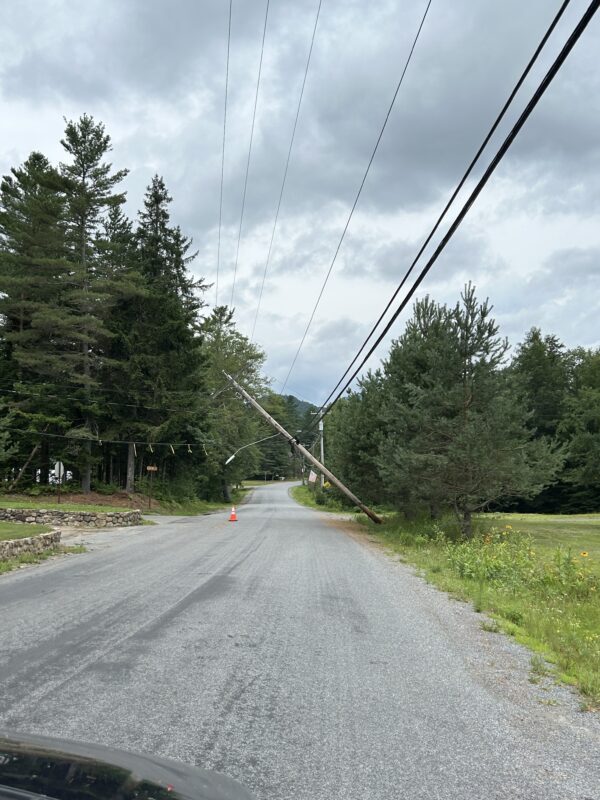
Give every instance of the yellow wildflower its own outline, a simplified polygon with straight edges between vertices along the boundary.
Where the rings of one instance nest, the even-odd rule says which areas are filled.
[[[588,553],[587,551],[581,551],[580,555],[584,558],[587,558],[589,554]]]

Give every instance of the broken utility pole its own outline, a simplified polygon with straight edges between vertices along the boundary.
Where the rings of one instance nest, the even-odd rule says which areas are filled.
[[[333,484],[344,494],[372,520],[378,524],[382,523],[381,518],[365,505],[334,475],[289,433],[270,415],[261,406],[253,397],[228,374],[225,371],[224,374],[236,389],[272,426],[276,430],[305,458],[319,470]]]

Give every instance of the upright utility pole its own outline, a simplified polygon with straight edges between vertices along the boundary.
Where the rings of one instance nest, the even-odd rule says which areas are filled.
[[[324,464],[324,425],[322,417],[320,417],[318,422],[318,426],[320,437],[320,455],[321,463]],[[321,471],[320,481],[321,489],[325,488],[324,487],[324,475]]]
[[[302,445],[288,432],[241,386],[228,374],[224,372],[225,376],[242,396],[246,400],[271,424],[273,428],[279,432],[290,444],[293,448],[303,456],[325,476],[333,484],[344,494],[371,519],[376,523],[381,524],[382,520],[369,508],[365,505],[329,470],[320,462]]]

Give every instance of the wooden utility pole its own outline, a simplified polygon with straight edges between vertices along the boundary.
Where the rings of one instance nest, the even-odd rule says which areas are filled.
[[[320,462],[272,417],[262,407],[253,397],[228,374],[224,372],[225,376],[242,396],[246,400],[271,424],[273,428],[279,432],[290,444],[297,451],[322,473],[333,484],[344,494],[372,520],[378,524],[382,523],[381,518],[365,505],[329,470]]]

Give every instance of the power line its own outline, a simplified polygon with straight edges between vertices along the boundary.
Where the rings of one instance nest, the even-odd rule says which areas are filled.
[[[10,427],[7,433],[20,433],[25,435],[34,437],[39,436],[76,441],[94,442],[100,445],[105,444],[123,444],[144,445],[151,448],[157,446],[174,447],[187,447],[189,452],[191,452],[191,445],[197,443],[196,440],[189,442],[154,442],[135,440],[136,441],[115,440],[99,437],[74,436],[63,434],[55,434],[42,431],[32,431]],[[210,444],[214,440],[204,439],[197,437],[197,441],[202,443],[207,442]]]
[[[322,406],[323,416],[333,408],[388,332],[399,315],[404,309],[462,222],[471,207],[508,150],[528,118],[533,111],[600,6],[600,0],[592,1],[539,85],[522,113],[504,141],[440,243],[417,277],[409,291],[376,340],[346,383],[326,409]]]
[[[323,403],[322,408],[326,406],[329,401],[346,377],[374,334],[400,292],[426,248],[435,234],[457,196],[469,177],[474,167],[487,146],[532,68],[571,0],[564,0],[552,22],[540,42],[497,117],[490,130],[483,141],[431,230],[395,291],[343,375]]]
[[[244,184],[240,219],[234,268],[234,272],[230,304],[230,308],[233,308],[238,262],[246,198],[247,187],[253,140],[258,99],[262,68],[270,0],[267,0],[266,5],[261,47],[256,89],[254,103],[250,137]]]
[[[230,51],[231,31],[232,9],[232,0],[230,0],[229,5],[228,33],[227,44],[226,72],[225,81],[225,91],[222,146],[221,173],[220,182],[219,222],[218,229],[217,267],[216,276],[215,302],[215,306],[218,306],[219,281],[220,258],[221,244],[222,222],[223,197],[226,132],[228,93]]]
[[[299,116],[309,69],[322,2],[322,0],[319,0],[307,59],[293,127],[277,205],[274,222],[271,235],[260,290],[259,297],[254,320],[250,340],[253,341],[258,318],[274,240],[288,172]]]
[[[297,350],[295,354],[280,392],[283,392],[290,377],[311,325],[329,279],[347,231],[368,176],[372,164],[378,149],[407,70],[410,63],[428,13],[432,0],[428,0],[425,10],[419,25],[403,69],[384,120],[352,206],[324,280]]]

